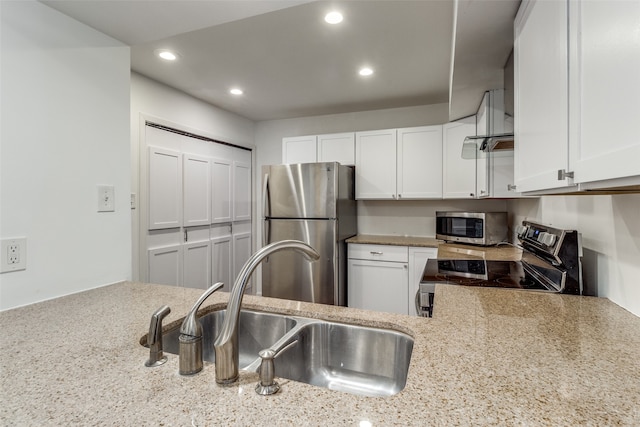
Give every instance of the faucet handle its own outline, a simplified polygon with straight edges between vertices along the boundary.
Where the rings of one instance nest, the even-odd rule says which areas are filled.
[[[202,328],[196,317],[197,312],[201,304],[213,293],[224,286],[222,282],[218,282],[206,290],[196,302],[185,318],[180,328],[179,345],[179,375],[192,375],[200,372],[203,368],[203,335]]]
[[[255,389],[256,393],[263,395],[271,395],[277,393],[280,389],[279,384],[274,380],[275,372],[274,359],[282,353],[298,343],[298,340],[294,340],[282,348],[277,351],[270,349],[264,349],[258,353],[262,360],[259,370],[259,374],[260,380]]]
[[[149,359],[145,362],[145,366],[150,367],[160,366],[167,361],[167,357],[163,355],[162,330],[162,321],[171,311],[169,307],[165,305],[159,308],[152,314],[149,331],[147,338],[147,342],[149,346],[150,352]]]

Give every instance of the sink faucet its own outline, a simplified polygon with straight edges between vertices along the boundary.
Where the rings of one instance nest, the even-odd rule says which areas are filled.
[[[249,258],[241,270],[232,288],[222,328],[214,343],[215,357],[215,368],[216,384],[229,384],[235,382],[238,378],[239,355],[238,340],[238,325],[240,313],[240,307],[246,286],[251,275],[257,266],[269,255],[280,250],[291,249],[303,253],[308,260],[313,261],[320,259],[319,254],[310,246],[303,242],[295,240],[285,240],[272,243],[262,248]]]

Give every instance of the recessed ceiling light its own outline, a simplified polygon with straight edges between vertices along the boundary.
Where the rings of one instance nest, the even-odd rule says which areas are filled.
[[[159,57],[165,60],[172,61],[176,60],[178,56],[177,54],[168,50],[157,50],[156,53]]]
[[[229,92],[234,95],[242,95],[244,91],[238,88],[231,88]]]
[[[333,11],[324,16],[325,21],[330,24],[337,24],[343,21],[343,16],[340,12],[334,11]]]
[[[362,76],[369,76],[373,74],[374,70],[368,67],[364,67],[359,70],[359,74]]]

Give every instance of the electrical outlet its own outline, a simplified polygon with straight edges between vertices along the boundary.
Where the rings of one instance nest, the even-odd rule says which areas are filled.
[[[11,238],[9,239],[4,239],[0,240],[1,244],[0,265],[0,273],[23,270],[26,270],[27,246],[26,238]]]
[[[100,185],[98,187],[98,212],[111,212],[115,211],[115,207],[114,186]]]

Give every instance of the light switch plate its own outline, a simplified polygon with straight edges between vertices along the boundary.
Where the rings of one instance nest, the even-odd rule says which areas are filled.
[[[26,269],[27,253],[27,240],[24,236],[19,238],[9,238],[0,240],[0,273],[24,270]]]
[[[111,212],[115,211],[115,206],[114,187],[106,185],[98,185],[98,212]]]

